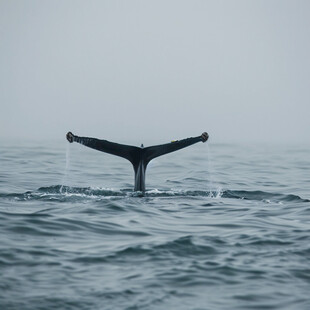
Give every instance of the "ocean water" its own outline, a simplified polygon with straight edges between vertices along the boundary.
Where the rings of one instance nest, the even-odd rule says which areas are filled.
[[[179,309],[310,309],[310,145],[246,145],[201,143],[154,160],[148,167],[146,179],[147,193],[133,193],[133,169],[128,161],[78,145],[61,142],[0,142],[0,309]]]

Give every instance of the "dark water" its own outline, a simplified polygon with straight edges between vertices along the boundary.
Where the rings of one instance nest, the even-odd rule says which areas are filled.
[[[78,145],[54,144],[46,141],[20,144],[1,142],[0,157],[0,309],[240,309],[310,309],[310,146],[198,145],[157,159],[147,168],[147,194],[132,193],[133,172],[129,162]]]

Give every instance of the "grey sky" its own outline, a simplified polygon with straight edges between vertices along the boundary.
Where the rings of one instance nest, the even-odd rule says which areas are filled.
[[[309,142],[310,87],[310,0],[233,1],[179,1],[160,0],[152,1],[82,1],[0,0],[0,138],[8,137],[16,139],[33,138],[63,139],[68,129],[77,134],[131,143],[165,142],[170,140],[199,134],[205,130],[209,132],[213,142],[265,141],[269,142],[280,141]]]

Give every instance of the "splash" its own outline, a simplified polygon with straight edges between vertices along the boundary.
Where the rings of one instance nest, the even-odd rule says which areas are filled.
[[[297,195],[287,193],[267,192],[256,190],[252,191],[242,190],[219,190],[215,191],[195,190],[180,190],[174,189],[168,190],[150,189],[145,192],[135,192],[128,188],[121,189],[84,187],[71,187],[64,185],[55,185],[47,187],[42,187],[34,191],[28,191],[24,193],[18,193],[0,194],[0,198],[4,198],[17,201],[42,200],[61,202],[66,201],[70,201],[74,202],[77,200],[88,201],[89,199],[94,200],[111,199],[115,198],[119,199],[136,198],[152,198],[181,197],[185,198],[190,197],[198,197],[210,199],[232,199],[254,201],[261,201],[266,204],[275,203],[289,203],[293,202],[298,203],[309,203],[310,199],[305,199]]]
[[[223,191],[222,186],[218,185],[214,178],[215,173],[214,172],[214,168],[212,162],[213,164],[211,149],[209,143],[205,143],[205,149],[206,157],[205,166],[208,182],[207,189],[210,194],[210,198],[218,198],[222,197]]]

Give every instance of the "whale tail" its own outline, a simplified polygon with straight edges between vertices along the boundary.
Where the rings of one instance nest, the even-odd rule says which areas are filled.
[[[115,143],[110,141],[97,139],[98,138],[82,137],[76,136],[69,132],[67,134],[67,138],[70,143],[75,142],[97,150],[127,159],[132,163],[135,174],[135,191],[145,191],[145,174],[148,163],[155,158],[184,148],[201,141],[204,142],[208,140],[208,134],[204,132],[201,136],[188,138],[181,140],[173,141],[169,143],[144,148],[143,144],[139,147]]]

